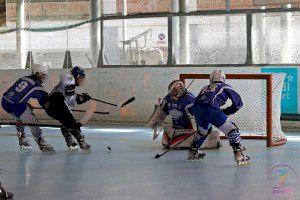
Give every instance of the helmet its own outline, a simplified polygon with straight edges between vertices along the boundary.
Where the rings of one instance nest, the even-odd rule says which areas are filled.
[[[81,77],[85,77],[86,76],[85,72],[81,67],[77,66],[76,66],[72,69],[71,68],[71,73],[75,79],[79,76]]]
[[[185,90],[185,88],[183,82],[179,80],[175,80],[171,82],[168,87],[168,90],[171,96],[171,97],[175,98],[179,98],[180,97],[184,94]]]
[[[44,83],[47,79],[48,70],[48,66],[39,64],[33,63],[31,67],[32,67],[32,74],[35,79],[41,83]]]
[[[40,73],[46,75],[48,74],[48,66],[43,65],[39,64],[33,63],[31,67],[32,67],[32,74],[35,75],[36,73]]]
[[[210,83],[219,82],[225,83],[226,76],[224,72],[221,70],[214,70],[210,75]]]

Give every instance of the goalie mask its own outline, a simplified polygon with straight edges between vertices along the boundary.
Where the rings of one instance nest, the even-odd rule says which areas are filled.
[[[172,99],[176,100],[182,96],[185,92],[185,88],[183,82],[179,80],[175,80],[171,82],[168,88],[169,93]]]
[[[225,83],[226,76],[224,72],[221,70],[214,70],[210,75],[210,83],[220,82]]]
[[[47,79],[48,70],[48,66],[43,65],[39,64],[35,64],[35,63],[31,65],[32,69],[32,74],[35,78],[37,80],[41,83],[44,83]]]

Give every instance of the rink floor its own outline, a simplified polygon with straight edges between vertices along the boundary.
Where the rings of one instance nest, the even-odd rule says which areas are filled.
[[[161,148],[160,140],[152,141],[152,130],[139,126],[98,126],[84,127],[83,132],[86,136],[87,140],[92,146],[92,153],[88,154],[80,152],[68,152],[63,138],[60,133],[59,129],[49,128],[43,128],[48,143],[52,144],[56,150],[56,154],[45,154],[40,152],[32,137],[28,137],[31,141],[33,148],[32,152],[20,152],[17,143],[15,128],[11,126],[0,128],[0,129],[0,166],[2,170],[1,179],[3,185],[10,191],[14,193],[17,200],[100,200],[189,200],[238,200],[253,199],[257,200],[268,199],[300,199],[299,182],[296,176],[300,174],[300,134],[294,133],[288,133],[288,144],[278,147],[266,148],[265,141],[249,140],[244,140],[243,144],[247,147],[247,153],[253,162],[252,166],[242,167],[237,167],[233,160],[232,152],[226,140],[222,140],[223,146],[220,150],[206,150],[207,156],[205,160],[194,162],[186,162],[187,150],[182,150],[171,151],[158,159],[154,159],[155,154],[165,151]],[[279,194],[272,194],[275,188],[284,191]],[[281,172],[284,176],[276,176],[277,172]],[[108,150],[107,146],[111,147],[112,151]]]

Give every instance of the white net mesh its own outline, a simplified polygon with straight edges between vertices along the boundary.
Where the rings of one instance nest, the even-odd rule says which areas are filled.
[[[235,114],[229,117],[231,120],[236,123],[240,131],[241,135],[250,136],[267,136],[267,123],[272,123],[272,142],[276,142],[281,141],[285,139],[285,135],[282,131],[280,122],[281,108],[281,95],[285,74],[281,73],[272,74],[272,121],[267,119],[267,79],[226,79],[226,83],[232,86],[240,95],[244,104],[242,108]],[[209,79],[194,79],[185,79],[185,85],[190,87],[187,89],[197,96],[202,88],[209,83]],[[223,106],[226,107],[232,103],[229,101]],[[190,86],[190,84],[193,80],[193,82]]]

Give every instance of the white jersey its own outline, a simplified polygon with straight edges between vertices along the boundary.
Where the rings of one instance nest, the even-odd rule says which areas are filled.
[[[61,74],[60,76],[60,80],[59,84],[55,86],[53,90],[51,91],[50,95],[53,93],[57,92],[62,93],[65,98],[65,102],[70,106],[76,106],[77,104],[75,89],[75,80],[73,76],[69,74]]]

